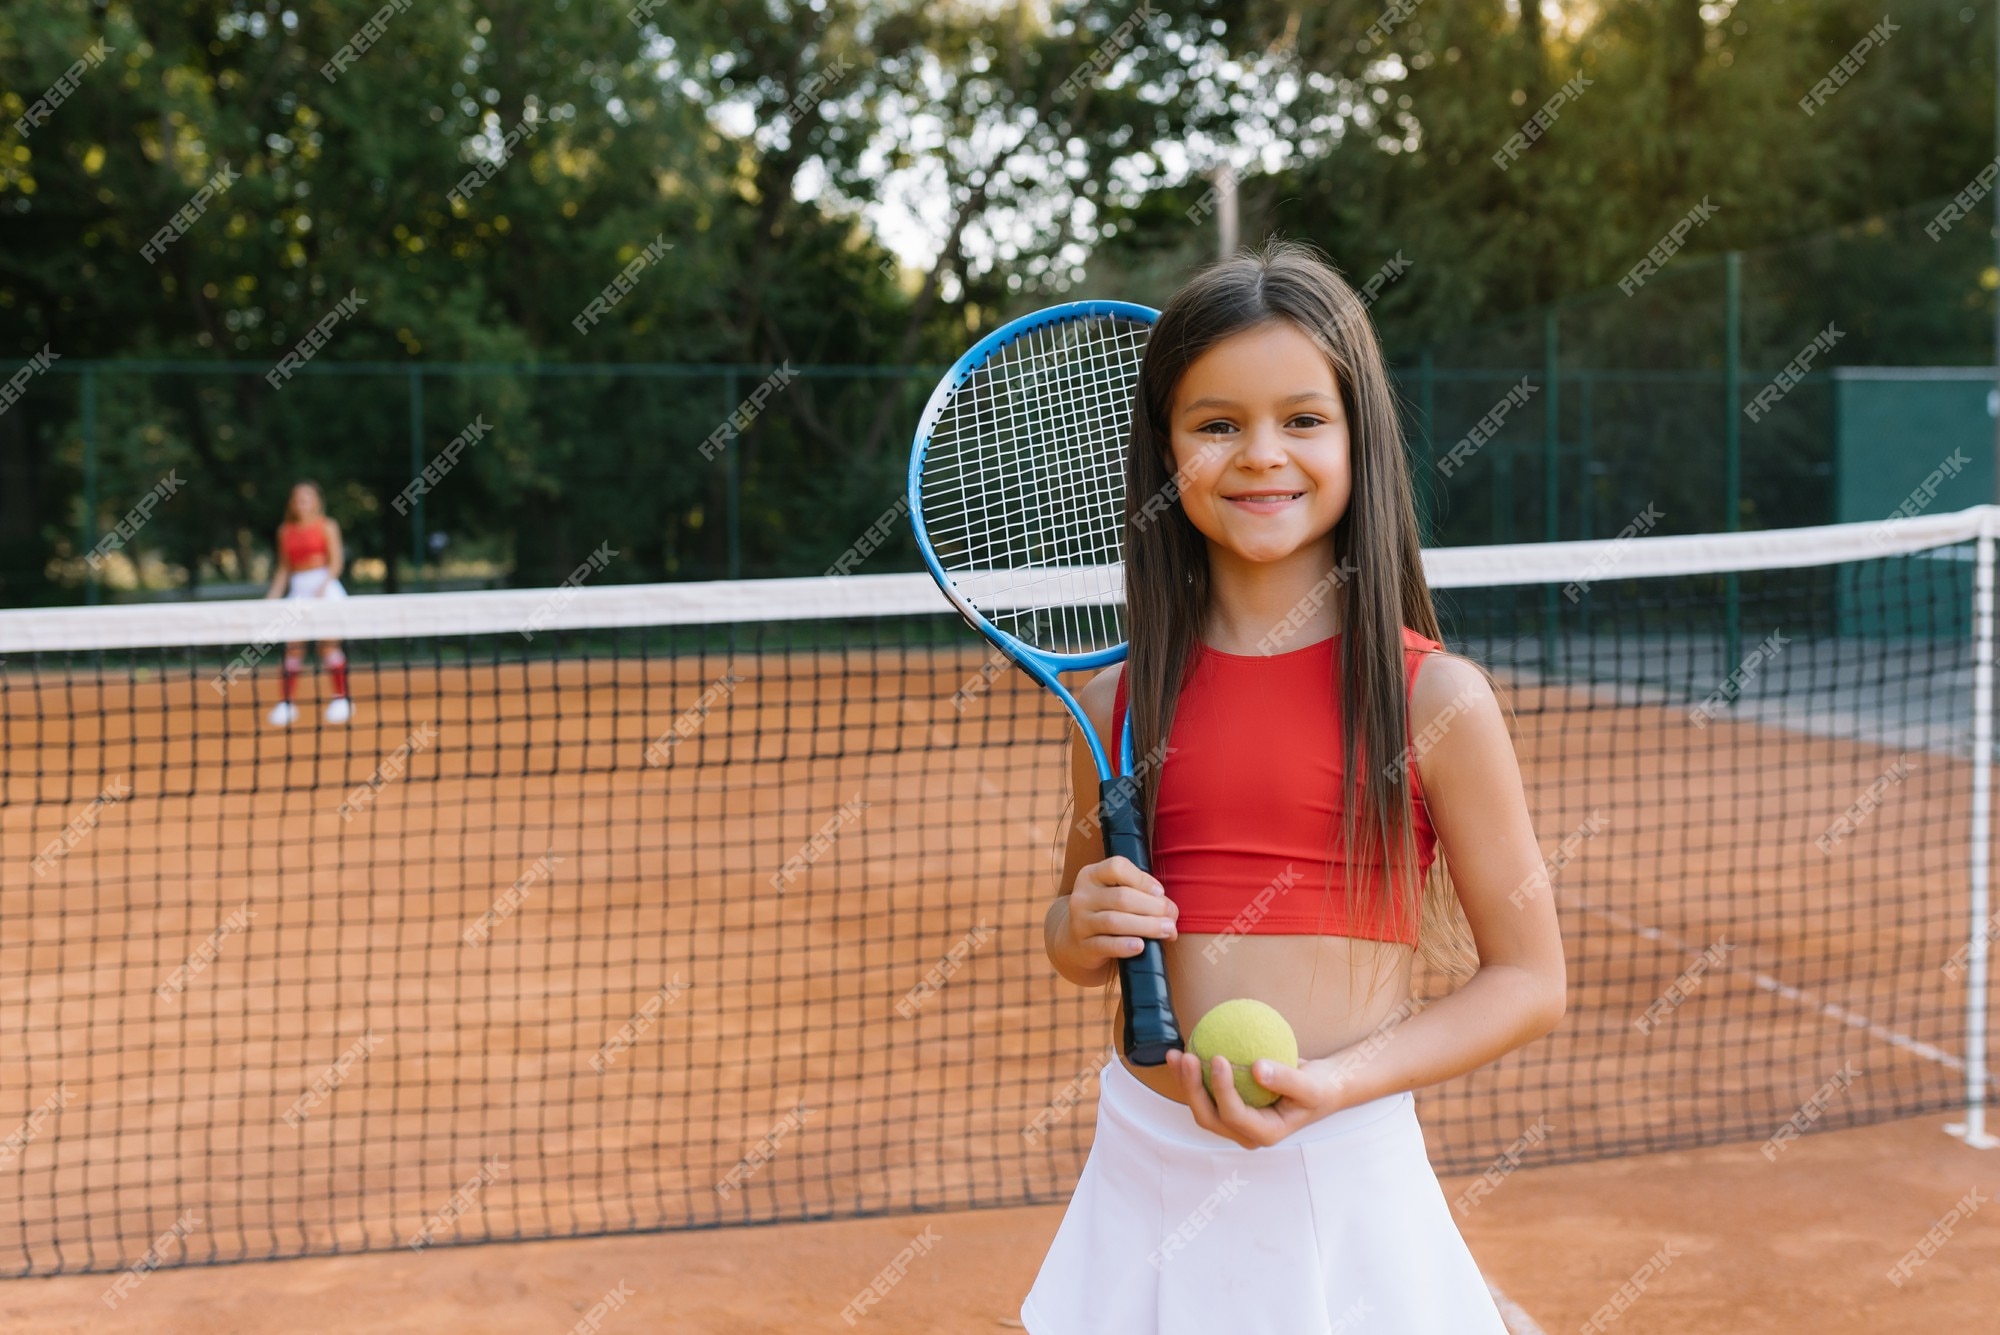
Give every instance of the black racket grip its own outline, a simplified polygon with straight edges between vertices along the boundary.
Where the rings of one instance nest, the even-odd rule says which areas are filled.
[[[1184,1048],[1171,1003],[1161,943],[1155,938],[1144,938],[1141,954],[1119,960],[1124,1017],[1124,1050],[1129,1060],[1140,1066],[1164,1065],[1167,1052]],[[1141,815],[1136,802],[1137,782],[1129,775],[1100,781],[1100,809],[1106,857],[1123,856],[1145,871],[1151,870],[1145,844]]]

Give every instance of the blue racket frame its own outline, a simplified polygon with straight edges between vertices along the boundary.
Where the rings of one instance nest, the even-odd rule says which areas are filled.
[[[1059,700],[1076,721],[1099,775],[1101,820],[1107,856],[1123,855],[1150,872],[1138,809],[1130,712],[1128,708],[1118,742],[1116,770],[1081,705],[1059,679],[1058,673],[1109,666],[1128,657],[1128,643],[1080,654],[1058,654],[1039,650],[998,627],[959,592],[937,558],[924,517],[921,481],[932,433],[947,401],[974,371],[1001,348],[1047,325],[1100,316],[1118,316],[1153,325],[1160,313],[1151,307],[1119,301],[1081,301],[1052,306],[1010,322],[979,340],[953,364],[928,399],[913,440],[906,497],[918,548],[933,579],[967,622]],[[1184,1047],[1168,996],[1161,943],[1148,937],[1139,956],[1119,960],[1125,1015],[1125,1054],[1138,1065],[1163,1065],[1167,1052]]]
[[[983,337],[954,363],[928,399],[913,441],[907,483],[907,498],[918,547],[930,574],[965,619],[1040,684],[1055,694],[1079,725],[1102,780],[1130,773],[1133,762],[1129,715],[1122,731],[1116,772],[1081,707],[1056,674],[1102,667],[1123,661],[1129,651],[1126,643],[1083,654],[1061,655],[1038,650],[993,624],[958,592],[937,559],[923,516],[920,483],[930,435],[946,400],[993,353],[1033,331],[1046,326],[1094,316],[1121,316],[1152,324],[1160,314],[1156,309],[1129,302],[1097,300],[1059,304],[1013,320]]]

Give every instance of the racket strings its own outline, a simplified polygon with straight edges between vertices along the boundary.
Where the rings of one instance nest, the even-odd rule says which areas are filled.
[[[1112,353],[1114,345],[1072,325],[1052,325],[1029,333],[1022,356],[1010,369],[1020,372],[1009,396],[1008,463],[1018,469],[1023,485],[1036,489],[1020,511],[1031,551],[1053,553],[1052,562],[1028,561],[1022,569],[1111,566],[1121,561],[1124,432],[1129,429],[1130,387]],[[1055,621],[1055,639],[1070,648],[1092,647],[1081,642],[1109,631],[1122,640],[1115,619],[1108,626],[1103,607],[1063,602],[1052,596],[1037,608]],[[1060,581],[1044,575],[1037,581],[1051,596],[1061,593]]]
[[[920,483],[926,526],[941,567],[963,595],[1001,630],[1046,653],[1076,654],[1122,642],[1122,534],[1124,518],[1124,454],[1148,325],[1127,318],[1096,316],[1042,326],[998,349],[951,391],[932,430]]]

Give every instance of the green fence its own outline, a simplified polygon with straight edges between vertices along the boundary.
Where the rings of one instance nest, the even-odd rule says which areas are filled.
[[[901,497],[909,435],[941,367],[771,366],[341,363],[323,355],[286,379],[265,362],[59,360],[26,375],[0,416],[0,605],[245,591],[260,572],[291,481],[314,476],[348,535],[356,585],[386,589],[559,582],[601,546],[617,552],[598,582],[820,574]],[[1892,434],[1896,420],[1942,420],[1969,440],[1982,432],[1964,401],[1990,379],[1995,271],[1987,226],[1971,218],[1930,238],[1939,200],[1758,252],[1671,256],[1649,277],[1419,346],[1391,347],[1428,543],[1439,545],[1615,536],[1637,520],[1656,533],[1787,527],[1891,512],[1923,434]],[[1840,418],[1834,366],[1958,367],[1912,383],[1893,411]],[[897,522],[861,570],[916,569],[905,526]],[[1943,509],[1991,498],[1991,422],[1980,465]],[[151,496],[150,517],[124,547],[113,534]],[[445,470],[439,456],[465,435],[477,435]],[[409,491],[428,466],[434,480],[421,497]]]
[[[1903,498],[1890,477],[1865,470],[1838,477],[1834,366],[1947,367],[1991,384],[1995,271],[1991,233],[1981,218],[1966,219],[1934,239],[1925,230],[1944,201],[1937,200],[1763,250],[1671,258],[1625,290],[1617,286],[1392,354],[1414,451],[1427,540],[1441,545],[1612,537],[1643,514],[1658,534],[1774,528],[1835,522],[1838,489],[1874,517],[1886,516]],[[1984,427],[1984,491],[1963,504],[1992,499],[1993,427]],[[1931,383],[1939,395],[1963,392],[1941,376]],[[1884,456],[1901,446],[1885,439],[1876,451]]]
[[[259,575],[292,482],[314,478],[347,536],[354,583],[393,590],[470,583],[558,583],[602,545],[618,554],[597,580],[626,582],[820,573],[901,495],[910,430],[941,367],[415,364],[314,362],[274,384],[269,363],[63,359],[30,379],[0,428],[0,602],[63,602],[129,596],[134,584],[234,593]],[[899,529],[868,568],[890,569],[910,554]],[[149,510],[129,543],[120,543],[118,526],[143,505]]]

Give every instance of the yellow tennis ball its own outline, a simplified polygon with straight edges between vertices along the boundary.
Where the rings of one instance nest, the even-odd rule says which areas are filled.
[[[1196,1025],[1189,1039],[1190,1051],[1202,1061],[1204,1081],[1212,1097],[1215,1092],[1210,1069],[1213,1058],[1219,1054],[1231,1062],[1236,1090],[1246,1105],[1262,1108],[1276,1102],[1280,1096],[1257,1083],[1250,1070],[1258,1058],[1267,1058],[1297,1068],[1299,1061],[1296,1035],[1281,1013],[1267,1004],[1253,999],[1241,998],[1226,1001],[1209,1010]]]

